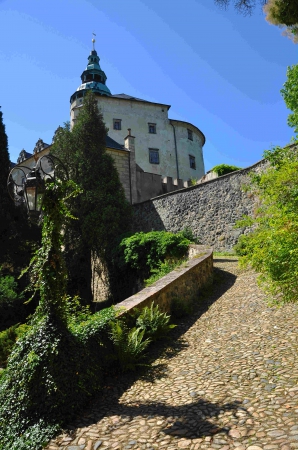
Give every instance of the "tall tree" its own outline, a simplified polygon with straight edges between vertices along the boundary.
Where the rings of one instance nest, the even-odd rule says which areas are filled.
[[[0,168],[1,166],[0,175],[0,241],[1,243],[0,247],[1,249],[0,262],[4,262],[7,251],[7,246],[11,231],[12,223],[12,213],[13,206],[12,202],[9,197],[7,187],[7,180],[10,170],[10,161],[8,149],[8,141],[7,136],[5,130],[5,126],[3,122],[3,114],[0,110]]]
[[[259,4],[263,6],[263,10],[266,15],[266,20],[270,23],[285,29],[283,34],[289,37],[296,43],[298,42],[298,13],[297,0],[259,0]],[[251,15],[256,6],[256,0],[233,0],[234,8],[243,15]],[[213,0],[221,7],[226,8],[230,5],[230,0]]]
[[[270,23],[278,26],[285,29],[284,30],[283,34],[287,36],[292,39],[294,43],[298,43],[298,6],[296,0],[268,0],[267,4],[263,8],[266,15],[266,20]]]
[[[7,270],[17,275],[27,266],[31,258],[32,248],[40,239],[40,231],[36,225],[32,225],[28,220],[25,207],[21,206],[15,206],[8,193],[7,186],[7,180],[11,167],[8,149],[8,139],[5,130],[5,126],[3,122],[3,115],[0,110],[0,165],[1,169],[0,174],[0,265],[4,265]],[[23,279],[20,284],[24,287],[27,280]]]
[[[128,229],[130,222],[130,206],[125,197],[124,191],[112,158],[106,151],[106,138],[107,130],[97,106],[97,100],[92,92],[88,92],[84,98],[84,104],[71,131],[68,123],[62,128],[58,128],[54,137],[54,143],[51,151],[60,158],[69,169],[70,176],[84,192],[73,201],[71,208],[73,214],[78,220],[71,222],[66,230],[66,256],[69,273],[69,291],[72,295],[77,294],[87,303],[92,300],[91,281],[92,277],[91,262],[94,256],[105,265],[109,257],[110,246],[116,237]]]

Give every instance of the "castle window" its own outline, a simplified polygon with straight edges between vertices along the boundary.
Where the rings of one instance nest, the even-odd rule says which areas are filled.
[[[191,155],[189,155],[190,168],[195,169],[196,169],[195,157]]]
[[[159,150],[157,149],[149,149],[149,162],[152,164],[159,164]]]
[[[193,131],[189,129],[187,129],[188,134],[188,138],[189,140],[193,140]]]
[[[116,130],[121,130],[121,119],[113,119],[113,129]]]
[[[154,123],[148,123],[148,129],[149,133],[154,134],[156,134],[156,124]]]

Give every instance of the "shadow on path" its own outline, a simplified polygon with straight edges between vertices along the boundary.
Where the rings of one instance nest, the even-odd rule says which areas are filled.
[[[120,430],[123,426],[132,421],[136,417],[142,416],[148,420],[157,416],[164,419],[159,431],[166,435],[184,437],[193,439],[205,436],[212,436],[219,433],[229,433],[230,427],[219,427],[207,419],[217,416],[221,413],[229,411],[233,411],[234,418],[239,410],[246,413],[250,416],[246,409],[242,407],[240,402],[236,401],[224,404],[213,403],[200,398],[193,402],[184,405],[178,406],[167,405],[161,402],[133,402],[120,405],[115,397],[104,396],[100,405],[94,406],[93,411],[81,419],[80,426],[87,426],[100,421],[103,417],[119,416],[119,421],[112,421],[109,424],[105,423],[105,427],[107,427],[109,432]]]
[[[134,373],[120,374],[115,374],[106,378],[102,393],[90,404],[87,412],[68,427],[72,432],[79,427],[87,427],[109,416],[121,416],[121,421],[110,426],[111,431],[124,425],[123,420],[128,422],[137,416],[144,416],[148,417],[163,416],[167,422],[161,431],[174,436],[195,438],[201,436],[211,435],[221,432],[228,432],[229,428],[219,428],[206,419],[211,417],[216,416],[222,411],[231,410],[235,412],[240,409],[246,411],[237,401],[225,404],[213,403],[203,399],[196,392],[190,393],[193,402],[189,404],[189,397],[185,405],[175,406],[165,404],[161,402],[135,402],[123,404],[118,402],[121,397],[139,378],[147,382],[154,382],[154,380],[167,377],[167,363],[161,363]],[[158,358],[171,359],[181,351],[189,346],[183,338],[184,333],[206,312],[211,305],[215,302],[228,290],[232,287],[237,278],[234,274],[214,267],[214,284],[203,291],[193,314],[179,321],[178,326],[172,331],[168,340],[156,343],[149,350],[150,363],[154,363]]]

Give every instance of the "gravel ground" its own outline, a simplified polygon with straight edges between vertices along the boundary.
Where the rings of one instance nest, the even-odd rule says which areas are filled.
[[[255,272],[239,270],[236,258],[215,257],[215,282],[213,288],[205,295],[204,306],[190,317],[184,319],[174,331],[172,340],[167,348],[156,347],[152,350],[154,359],[152,367],[143,374],[122,375],[109,381],[102,394],[88,411],[84,411],[76,423],[69,425],[69,430],[49,443],[47,450],[67,449],[72,450],[163,449],[167,450],[182,449],[289,450],[298,448],[298,334],[298,305],[268,306],[264,293],[257,288]]]

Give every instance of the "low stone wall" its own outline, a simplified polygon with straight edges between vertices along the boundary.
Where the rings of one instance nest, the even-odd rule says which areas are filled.
[[[176,233],[187,227],[191,229],[194,235],[203,243],[219,251],[232,249],[241,234],[248,231],[244,229],[234,229],[235,223],[245,215],[254,215],[254,211],[258,206],[258,199],[250,192],[243,191],[243,185],[250,183],[249,172],[260,173],[268,165],[267,161],[263,160],[250,167],[225,175],[203,183],[160,196],[133,206],[134,212],[134,219],[133,230],[147,232],[154,230],[160,231],[164,230]]]
[[[149,287],[146,288],[116,305],[117,309],[125,308],[121,314],[129,313],[135,307],[142,309],[146,306],[150,307],[153,301],[155,305],[159,305],[160,310],[166,312],[170,313],[172,300],[177,298],[184,302],[188,302],[199,298],[201,289],[212,281],[213,269],[213,253],[211,249],[204,246],[196,245],[192,245],[189,252],[192,258],[183,265],[166,275]]]

